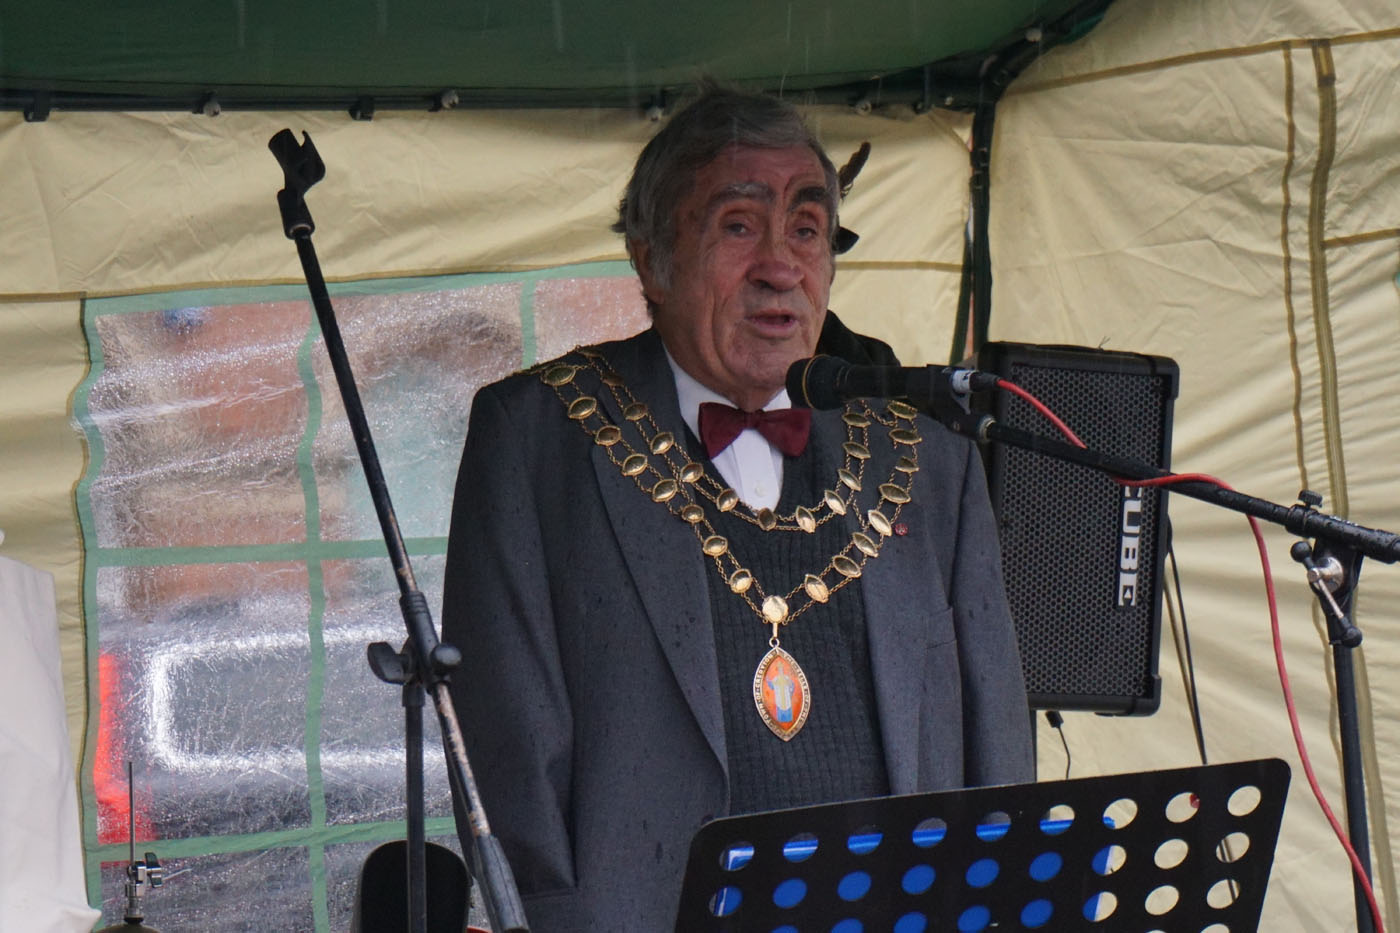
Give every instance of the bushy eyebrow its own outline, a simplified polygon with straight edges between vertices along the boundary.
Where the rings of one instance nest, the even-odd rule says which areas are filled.
[[[790,210],[794,209],[803,204],[814,203],[821,207],[825,210],[829,208],[829,199],[827,190],[821,186],[809,186],[798,191],[794,197]]]
[[[756,200],[772,204],[777,198],[771,186],[762,182],[738,182],[725,186],[714,194],[708,203],[706,213],[710,217],[725,204],[738,200]],[[793,197],[789,211],[795,210],[802,205],[812,202],[826,210],[829,200],[825,187],[815,185],[799,189]]]
[[[718,210],[726,204],[738,200],[756,200],[772,204],[776,197],[771,187],[765,183],[759,182],[736,182],[725,186],[716,192],[709,200],[706,213],[711,216]]]

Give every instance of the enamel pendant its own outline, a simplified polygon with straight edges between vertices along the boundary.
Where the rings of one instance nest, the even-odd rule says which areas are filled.
[[[793,657],[774,643],[770,650],[759,662],[753,679],[753,696],[759,715],[770,730],[783,741],[789,741],[801,730],[807,719],[810,707],[810,694],[806,675]]]

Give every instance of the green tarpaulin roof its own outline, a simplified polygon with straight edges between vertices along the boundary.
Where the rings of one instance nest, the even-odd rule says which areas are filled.
[[[653,0],[347,0],[338,3],[253,0],[210,2],[71,0],[64,3],[0,0],[0,106],[74,109],[186,109],[212,97],[226,107],[319,107],[369,96],[383,106],[428,106],[450,90],[466,105],[532,106],[645,103],[705,75],[775,90],[915,94],[933,106],[954,103],[989,53],[1059,41],[1090,24],[1109,0],[713,0],[703,3],[660,3]]]

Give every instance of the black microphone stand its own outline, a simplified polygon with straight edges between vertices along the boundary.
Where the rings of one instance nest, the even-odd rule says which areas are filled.
[[[286,235],[295,242],[398,584],[407,640],[401,652],[382,642],[368,646],[368,661],[375,674],[385,682],[402,685],[402,701],[405,711],[408,919],[409,933],[427,933],[427,879],[422,767],[423,759],[422,707],[425,691],[433,697],[443,740],[452,795],[467,815],[468,832],[458,823],[458,839],[474,870],[492,928],[499,933],[528,933],[524,912],[509,864],[491,831],[472,774],[455,710],[447,685],[447,676],[462,660],[456,647],[438,641],[426,600],[417,586],[312,241],[314,225],[303,197],[306,191],[325,176],[325,168],[307,133],[300,144],[287,128],[271,138],[269,146],[284,171],[285,186],[277,195]]]
[[[1329,640],[1333,650],[1348,835],[1368,881],[1371,877],[1367,809],[1352,652],[1362,641],[1362,635],[1349,618],[1351,598],[1358,583],[1362,558],[1368,556],[1386,563],[1400,562],[1400,535],[1360,525],[1317,510],[1322,497],[1303,489],[1295,506],[1284,506],[1197,480],[1188,479],[1162,488],[1276,524],[1303,538],[1313,537],[1314,544],[1299,540],[1291,550],[1292,557],[1307,568],[1310,583],[1328,621]],[[970,412],[933,372],[927,381],[909,385],[909,402],[956,432],[984,443],[990,440],[1032,451],[1129,480],[1149,480],[1176,475],[1142,462],[1098,452],[1000,424],[991,415]],[[1353,879],[1358,933],[1375,933],[1374,921],[1360,876]]]

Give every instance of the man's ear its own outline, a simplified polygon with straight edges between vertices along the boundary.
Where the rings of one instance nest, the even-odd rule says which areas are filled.
[[[633,264],[641,282],[643,295],[652,305],[660,305],[664,296],[664,292],[660,287],[657,278],[653,273],[651,265],[652,251],[649,243],[633,240],[628,245]]]

